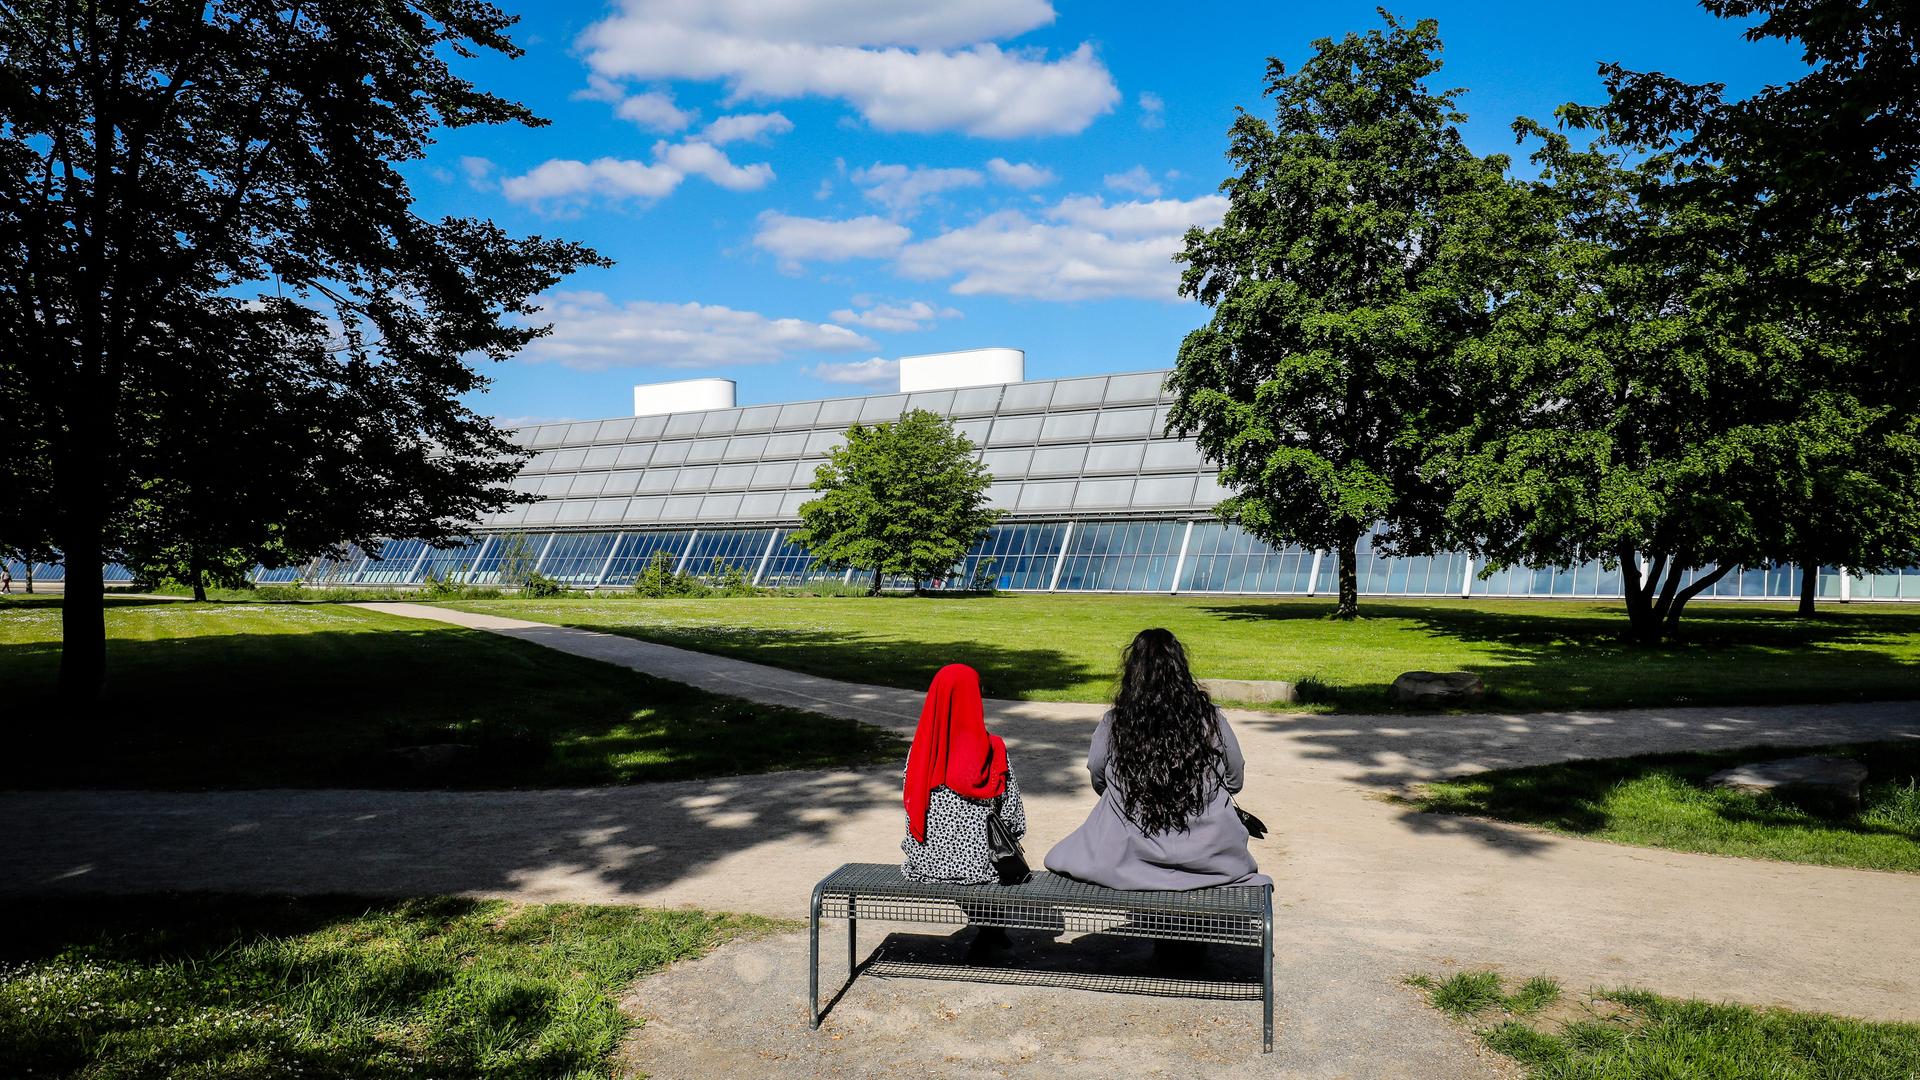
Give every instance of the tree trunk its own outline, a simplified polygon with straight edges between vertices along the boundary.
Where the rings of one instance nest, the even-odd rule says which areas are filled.
[[[1357,578],[1357,538],[1348,533],[1343,537],[1338,553],[1338,597],[1334,617],[1343,620],[1352,620],[1358,617]]]
[[[880,594],[881,589],[883,572],[881,568],[875,567],[867,595],[870,596],[876,596]]]
[[[1818,586],[1818,564],[1810,562],[1801,564],[1802,580],[1799,596],[1798,616],[1809,619],[1815,615]]]
[[[100,697],[105,669],[103,558],[99,527],[69,529],[61,544],[67,573],[62,606],[62,647],[59,674],[59,693],[69,706],[88,708]]]
[[[204,603],[207,598],[206,593],[204,572],[198,561],[197,552],[190,548],[190,573],[192,581],[193,597],[194,601]]]
[[[32,594],[34,590],[33,564],[29,562],[24,564],[25,568],[24,573],[24,577],[25,593]]]

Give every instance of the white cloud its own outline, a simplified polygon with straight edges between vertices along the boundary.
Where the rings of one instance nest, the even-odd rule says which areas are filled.
[[[1123,173],[1106,175],[1103,179],[1104,185],[1110,189],[1153,198],[1158,197],[1162,191],[1161,186],[1143,166],[1137,165]]]
[[[1219,196],[1106,206],[1100,199],[1081,196],[1067,199],[1045,212],[1048,220],[1038,221],[1012,209],[904,247],[897,258],[897,267],[905,276],[927,280],[957,278],[950,290],[961,295],[989,294],[1058,301],[1128,296],[1162,300],[1175,300],[1178,275],[1171,258],[1180,248],[1186,227],[1216,225],[1226,210],[1226,200]]]
[[[620,101],[615,108],[616,115],[646,130],[664,133],[672,133],[685,129],[693,122],[694,114],[676,106],[671,95],[663,92],[651,91],[627,97]]]
[[[557,292],[537,298],[539,310],[525,321],[553,324],[553,333],[530,344],[519,356],[523,360],[555,363],[585,371],[631,366],[690,368],[777,361],[797,352],[868,350],[874,342],[845,327],[790,318],[769,318],[759,313],[696,303],[677,304],[647,301],[616,303],[599,292]]]
[[[712,145],[698,141],[670,144],[663,141],[654,146],[655,157],[667,166],[691,175],[699,175],[724,188],[735,191],[759,190],[775,178],[771,166],[764,163],[741,166],[734,165],[723,151]]]
[[[552,159],[519,176],[505,178],[500,185],[505,196],[515,202],[534,205],[577,205],[596,198],[615,203],[629,199],[656,200],[673,192],[690,175],[697,175],[732,191],[746,191],[762,189],[775,178],[771,166],[764,163],[736,166],[716,147],[700,141],[669,143],[663,140],[653,146],[654,163],[606,157],[587,162],[570,159]]]
[[[1051,169],[1031,163],[1011,163],[1002,158],[994,158],[987,162],[986,169],[996,182],[1024,190],[1040,187],[1055,182],[1057,176]]]
[[[803,373],[828,383],[874,386],[897,385],[899,377],[899,361],[874,357],[863,361],[839,362],[825,362],[803,369]]]
[[[615,14],[585,30],[579,43],[593,72],[603,79],[687,79],[725,82],[732,100],[780,100],[816,96],[845,100],[876,128],[892,131],[956,131],[990,137],[1077,133],[1116,104],[1120,96],[1109,72],[1086,43],[1055,60],[1034,49],[1004,50],[992,43],[1053,22],[1054,12],[1047,0],[980,0],[960,5],[943,0],[825,0],[813,3],[724,0],[623,0]]]
[[[984,184],[984,175],[977,170],[958,168],[935,168],[877,163],[871,166],[853,171],[850,178],[854,184],[861,187],[866,198],[879,203],[898,214],[913,214],[925,202],[942,192],[963,187],[975,187]]]
[[[469,186],[476,190],[490,190],[494,184],[495,163],[485,157],[473,156],[462,156],[459,160],[458,164]]]
[[[1142,91],[1137,98],[1137,103],[1141,113],[1139,122],[1141,127],[1150,130],[1162,128],[1165,122],[1165,102],[1159,95],[1150,91]]]
[[[768,136],[788,133],[794,128],[792,122],[779,112],[751,113],[722,116],[707,126],[701,134],[702,139],[716,146],[736,141],[762,141]]]
[[[759,217],[753,245],[770,252],[789,264],[810,260],[841,261],[857,258],[882,258],[895,254],[912,236],[907,228],[881,217],[870,215],[847,219],[826,219],[795,217],[773,211],[764,211]]]
[[[960,318],[962,313],[950,307],[937,308],[926,301],[913,301],[901,303],[863,303],[864,298],[855,298],[856,311],[852,308],[837,310],[830,317],[837,323],[861,326],[872,330],[891,331],[915,331],[929,328],[936,319]]]

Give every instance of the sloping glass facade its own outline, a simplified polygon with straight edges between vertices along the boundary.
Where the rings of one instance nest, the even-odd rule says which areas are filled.
[[[1170,397],[1161,390],[1166,373],[1158,371],[529,426],[514,431],[513,438],[533,453],[513,486],[540,499],[477,522],[472,538],[450,549],[432,549],[416,541],[390,541],[375,558],[358,549],[305,566],[259,571],[259,582],[407,586],[433,578],[490,585],[532,569],[575,588],[628,588],[656,553],[665,552],[676,569],[711,578],[735,567],[760,585],[788,585],[847,576],[846,568],[823,565],[789,542],[815,471],[851,424],[886,421],[916,407],[945,415],[974,443],[994,479],[988,498],[1008,515],[935,588],[959,588],[990,578],[1004,590],[1307,595],[1335,590],[1335,558],[1325,553],[1272,547],[1212,518],[1210,508],[1226,495],[1193,441],[1164,435]],[[1621,576],[1595,563],[1571,568],[1512,568],[1482,579],[1466,554],[1396,559],[1375,554],[1369,539],[1360,547],[1359,588],[1366,595],[1605,598],[1621,596]],[[1920,600],[1920,569],[1860,577],[1823,567],[1817,590],[1824,599]],[[1730,599],[1792,599],[1798,596],[1799,572],[1791,567],[1740,569],[1702,595]],[[39,580],[59,580],[58,566],[37,571]]]

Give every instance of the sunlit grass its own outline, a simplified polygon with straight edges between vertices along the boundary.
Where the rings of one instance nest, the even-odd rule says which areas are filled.
[[[1653,648],[1624,643],[1625,616],[1618,602],[1363,600],[1360,621],[1330,621],[1330,600],[1223,597],[1004,595],[992,597],[765,597],[701,600],[582,599],[469,601],[450,604],[461,609],[592,628],[856,682],[920,689],[946,662],[966,662],[980,671],[989,694],[1009,698],[1097,701],[1110,696],[1121,649],[1139,629],[1162,625],[1183,639],[1201,677],[1291,681],[1308,689],[1299,708],[1361,712],[1389,710],[1388,687],[1407,670],[1467,670],[1482,675],[1491,690],[1487,708],[1537,709],[1837,701],[1920,697],[1920,605],[1830,607],[1805,621],[1781,605],[1695,605],[1688,610],[1679,641]]]
[[[1443,980],[1419,975],[1407,981],[1422,990],[1435,1008],[1474,1026],[1487,1046],[1515,1060],[1531,1080],[1905,1080],[1920,1075],[1920,1025],[1870,1022],[1826,1015],[1668,998],[1633,989],[1599,991],[1566,1001],[1553,981],[1534,978],[1509,995],[1498,973],[1461,972]]]
[[[1422,810],[1475,815],[1538,826],[1573,835],[1686,851],[1920,873],[1920,739],[1813,749],[1750,749],[1708,753],[1650,755],[1493,771],[1422,787],[1414,801]],[[1810,809],[1785,799],[1705,786],[1708,775],[1740,764],[1818,752],[1857,758],[1870,769],[1859,812],[1842,814],[1816,805]]]

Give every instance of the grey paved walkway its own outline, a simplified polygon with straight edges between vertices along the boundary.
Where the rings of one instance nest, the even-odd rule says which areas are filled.
[[[1482,1076],[1486,1066],[1452,1028],[1411,1007],[1395,982],[1403,973],[1492,964],[1521,975],[1552,974],[1577,987],[1631,983],[1660,991],[1920,1021],[1920,877],[1681,854],[1573,840],[1495,823],[1411,813],[1379,797],[1414,780],[1508,765],[1674,749],[1920,736],[1920,712],[1913,704],[1452,716],[1320,716],[1231,712],[1250,765],[1245,803],[1276,827],[1255,853],[1278,882],[1282,1054],[1243,1067],[1268,1076]],[[801,915],[811,883],[842,862],[891,859],[901,833],[897,770],[880,768],[575,791],[450,793],[329,791],[0,793],[11,838],[0,852],[0,891],[135,891],[159,888],[484,894],[539,900],[621,901]],[[658,979],[658,1005],[634,1052],[660,1076],[696,1076],[726,1060],[765,1062],[764,1075],[863,1075],[850,1062],[926,1063],[931,1039],[964,1060],[955,1032],[929,1033],[926,1010],[966,1029],[965,1011],[1016,1000],[1075,1036],[1082,1060],[1146,1060],[1175,1074],[1220,1055],[1242,1064],[1251,1005],[1211,1006],[959,986],[862,980],[840,1005],[841,1037],[794,1033],[793,941],[737,944]],[[486,629],[738,696],[911,729],[919,694],[840,683],[609,635],[413,605],[379,604],[381,610]],[[1036,856],[1080,822],[1093,799],[1080,761],[1099,706],[992,701],[989,720],[1020,764]],[[1004,1075],[1073,1075],[1042,1048],[995,1066]],[[702,1018],[718,1003],[758,1022],[717,1027]],[[1182,1030],[1174,1044],[1130,1042],[1157,1024]]]

